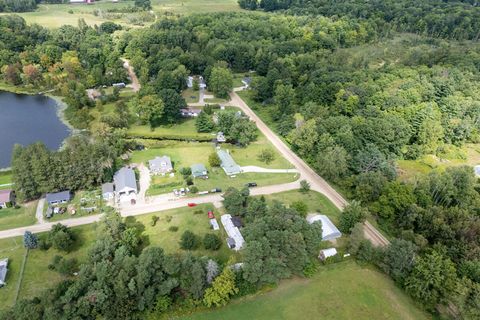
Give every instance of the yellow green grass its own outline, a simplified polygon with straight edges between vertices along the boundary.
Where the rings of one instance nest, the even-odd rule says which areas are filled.
[[[417,320],[432,319],[430,315],[422,311],[419,306],[400,289],[385,275],[369,267],[361,267],[351,260],[322,267],[316,275],[309,279],[302,279],[296,278],[284,281],[276,288],[268,292],[237,300],[222,308],[195,314],[181,318],[186,320],[221,319],[237,320],[252,319],[260,320],[269,319],[294,320],[299,319],[323,319],[348,320],[353,319],[364,320],[387,319],[394,320],[413,319]]]
[[[20,208],[8,208],[0,209],[0,230],[5,230],[19,227],[32,225],[36,223],[35,213],[36,211],[37,201],[33,201],[28,203],[20,205]]]
[[[13,181],[12,180],[12,175],[11,171],[0,171],[0,189],[9,189],[13,187],[10,185]]]
[[[153,130],[147,125],[133,125],[127,132],[128,136],[133,137],[137,137],[151,139],[172,139],[176,140],[185,139],[185,140],[189,139],[196,140],[194,139],[205,140],[214,139],[216,136],[209,133],[198,133],[195,126],[195,119],[186,119],[177,124],[170,126],[163,125],[155,128]]]
[[[182,97],[184,98],[187,103],[195,103],[199,102],[199,91],[196,91],[190,88],[188,88],[182,92]]]

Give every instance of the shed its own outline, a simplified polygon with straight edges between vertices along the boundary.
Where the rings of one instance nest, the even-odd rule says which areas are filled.
[[[216,136],[216,141],[220,143],[225,142],[226,142],[226,139],[223,132],[218,132]]]
[[[330,248],[326,249],[320,250],[319,256],[318,256],[320,260],[325,261],[327,258],[335,256],[337,254],[337,250],[334,248]]]
[[[115,191],[117,196],[120,197],[131,194],[137,194],[138,190],[136,180],[135,173],[132,168],[124,167],[115,173],[114,178]]]
[[[210,219],[209,222],[212,227],[213,230],[215,231],[220,229],[219,226],[219,225],[216,219],[214,218],[212,219]]]
[[[242,172],[241,167],[237,164],[236,163],[228,151],[220,149],[217,149],[217,154],[221,161],[221,166],[227,175],[230,176],[238,174]]]
[[[248,88],[250,86],[252,78],[251,80],[251,77],[245,77],[241,80],[245,87]]]
[[[102,185],[102,195],[105,201],[106,200],[110,200],[114,198],[114,184],[112,183],[105,183],[103,184]]]
[[[8,264],[8,258],[7,258],[0,260],[0,287],[4,286],[6,283],[6,279],[8,268],[7,270]]]
[[[165,155],[161,157],[158,157],[158,156],[151,160],[149,160],[149,167],[152,174],[159,174],[164,175],[173,171],[173,168],[172,163],[170,157],[169,157]]]
[[[191,168],[192,176],[195,178],[208,178],[208,172],[206,168],[203,164],[195,164],[191,166]]]
[[[69,190],[64,191],[55,193],[47,193],[46,196],[46,202],[51,205],[69,202],[71,199],[71,194]]]
[[[317,214],[313,215],[309,215],[306,220],[311,224],[320,221],[322,225],[322,240],[333,240],[337,238],[341,237],[341,233],[326,215],[322,215]]]
[[[4,189],[6,190],[0,190],[0,208],[5,208],[10,205],[15,203],[15,193],[14,191],[9,189]]]

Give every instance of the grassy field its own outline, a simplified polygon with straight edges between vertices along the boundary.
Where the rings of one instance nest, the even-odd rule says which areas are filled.
[[[9,189],[13,187],[10,185],[8,185],[12,183],[12,175],[11,171],[4,171],[0,172],[0,189]]]
[[[411,319],[419,320],[432,318],[422,310],[384,274],[370,268],[360,266],[351,260],[323,267],[314,277],[309,279],[292,279],[284,281],[276,288],[269,292],[237,300],[225,307],[207,312],[202,312],[181,318],[185,320],[222,319],[236,320],[251,319],[281,319],[285,320],[304,319],[333,319],[338,320],[363,319],[367,320],[382,319]]]
[[[78,19],[84,19],[87,24],[92,25],[99,25],[103,22],[107,21],[111,21],[125,25],[129,25],[125,19],[114,19],[100,15],[94,16],[93,11],[98,10],[106,12],[109,9],[121,8],[133,6],[134,1],[127,1],[123,0],[117,3],[113,3],[107,0],[102,0],[90,5],[80,4],[73,5],[69,4],[42,4],[38,5],[38,9],[34,12],[18,13],[21,16],[30,24],[36,23],[49,28],[57,28],[63,25],[72,25],[76,26],[78,23]],[[236,0],[151,0],[154,13],[160,15],[167,13],[172,13],[185,15],[195,13],[220,12],[241,11]]]
[[[26,204],[22,204],[21,208],[12,208],[0,209],[0,230],[5,230],[19,227],[32,225],[36,223],[35,213],[37,205],[37,201],[33,201]]]
[[[199,102],[199,91],[194,91],[194,90],[190,88],[183,91],[182,94],[183,97],[187,103],[195,103]]]
[[[129,137],[135,137],[157,139],[183,139],[196,140],[194,139],[203,140],[210,140],[215,138],[215,135],[208,133],[198,133],[195,126],[195,119],[186,119],[180,123],[172,126],[161,126],[157,127],[152,130],[150,126],[144,125],[132,125],[127,133]]]

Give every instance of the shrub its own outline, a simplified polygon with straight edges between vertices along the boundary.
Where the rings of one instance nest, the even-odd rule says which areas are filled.
[[[168,230],[171,232],[177,232],[179,228],[177,227],[179,226],[170,226]]]
[[[203,211],[198,209],[199,210],[196,210],[192,213],[195,215],[203,214]]]
[[[190,176],[192,172],[191,173],[191,168],[187,167],[182,167],[179,171],[181,175],[185,177]]]
[[[172,216],[168,215],[165,216],[165,221],[168,223],[170,223],[172,219]]]
[[[221,163],[221,161],[217,153],[215,152],[214,152],[210,154],[208,159],[210,167],[220,167]]]
[[[299,213],[302,217],[306,217],[308,212],[308,207],[306,203],[302,201],[296,201],[291,204],[291,208],[292,208]]]
[[[193,184],[193,180],[191,176],[189,176],[185,178],[185,181],[188,186],[192,186]]]
[[[192,232],[188,230],[187,230],[181,235],[180,247],[185,250],[193,250],[197,249],[199,245],[199,241],[197,236]]]
[[[74,236],[71,230],[66,226],[59,223],[54,225],[48,235],[47,240],[55,249],[63,251],[69,251],[74,243]]]
[[[275,154],[273,150],[271,149],[262,149],[260,153],[258,155],[258,160],[267,164],[270,164],[275,158]]]
[[[309,278],[313,276],[317,272],[318,268],[318,264],[313,261],[309,261],[311,262],[307,263],[303,270],[303,274],[304,276]]]
[[[309,182],[305,180],[301,180],[300,183],[300,188],[301,192],[307,193],[306,192],[310,191],[310,184]]]
[[[41,250],[45,251],[49,249],[50,247],[50,243],[49,245],[48,241],[43,240],[39,240],[38,244],[38,248]]]
[[[204,236],[203,243],[205,249],[210,250],[218,250],[221,246],[222,243],[220,239],[217,235],[211,234],[207,234]]]
[[[189,188],[191,193],[197,193],[199,191],[198,187],[197,187],[194,185],[193,185]]]
[[[23,240],[25,248],[29,249],[33,249],[37,248],[38,244],[38,240],[37,236],[29,231],[25,231]]]
[[[155,226],[157,222],[159,219],[159,217],[155,215],[154,214],[151,218],[151,226]]]

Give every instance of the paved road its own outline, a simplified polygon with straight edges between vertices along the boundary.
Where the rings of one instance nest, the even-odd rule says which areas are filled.
[[[287,160],[291,162],[301,175],[301,179],[307,180],[311,184],[311,189],[319,192],[325,195],[335,206],[341,210],[349,203],[333,188],[320,176],[313,170],[299,157],[262,121],[238,95],[236,92],[241,90],[237,88],[230,94],[231,100],[228,104],[230,105],[239,107],[250,119],[254,121],[259,129],[279,151]],[[364,225],[364,234],[374,245],[381,246],[389,245],[389,241],[377,230],[369,223],[367,221]]]

